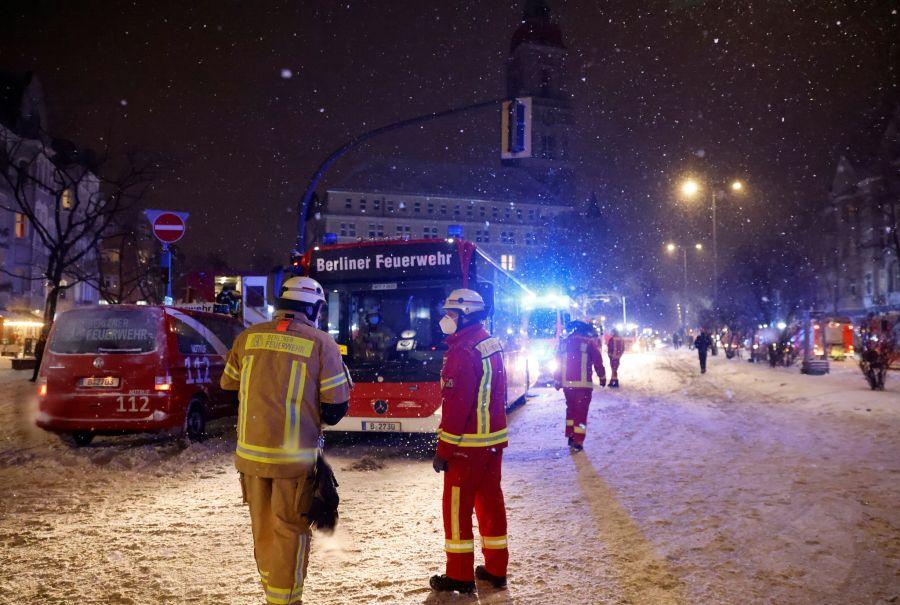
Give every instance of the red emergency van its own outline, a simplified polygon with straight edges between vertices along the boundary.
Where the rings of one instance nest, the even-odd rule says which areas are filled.
[[[228,315],[168,307],[132,305],[100,305],[69,310],[59,315],[51,330],[39,373],[39,409],[36,422],[39,427],[57,434],[76,445],[88,445],[95,435],[166,431],[185,435],[194,441],[203,439],[207,420],[237,413],[236,398],[219,389],[219,381],[229,349],[243,324]]]

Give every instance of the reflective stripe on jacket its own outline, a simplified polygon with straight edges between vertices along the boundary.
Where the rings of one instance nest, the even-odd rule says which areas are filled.
[[[505,409],[507,385],[500,342],[489,335],[482,325],[476,324],[465,328],[447,338],[448,350],[445,356],[441,376],[442,412],[437,453],[441,457],[447,459],[462,448],[502,448],[507,446],[507,425]]]
[[[605,371],[601,353],[595,339],[573,334],[560,342],[558,355],[559,369],[557,373],[557,380],[562,383],[563,388],[593,388],[593,375],[595,370],[600,379],[605,379]]]
[[[290,320],[278,320],[255,325],[242,332],[235,341],[220,382],[222,389],[238,391],[240,401],[237,432],[236,465],[239,471],[254,476],[281,478],[304,476],[315,462],[321,429],[320,405],[339,404],[349,400],[350,390],[349,377],[341,358],[338,346],[330,335],[317,329],[303,317]]]

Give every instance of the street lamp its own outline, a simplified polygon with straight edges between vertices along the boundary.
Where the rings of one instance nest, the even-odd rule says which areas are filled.
[[[713,274],[713,305],[716,316],[718,313],[718,267],[717,244],[717,198],[725,195],[725,190],[718,190],[714,187],[710,187],[712,218]],[[687,198],[691,198],[697,195],[701,190],[701,184],[695,179],[690,178],[683,180],[680,186],[680,190],[683,196]],[[741,180],[733,180],[729,185],[730,190],[735,193],[742,193],[746,187]]]
[[[686,327],[687,319],[687,308],[686,304],[687,300],[687,278],[688,274],[687,267],[687,247],[673,243],[668,243],[666,246],[666,250],[671,254],[680,248],[682,252],[683,260],[683,289],[681,306],[682,308],[682,316],[683,328]],[[695,243],[694,248],[699,251],[702,250],[702,243]]]

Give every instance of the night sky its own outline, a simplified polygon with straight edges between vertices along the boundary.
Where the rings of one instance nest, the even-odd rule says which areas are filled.
[[[255,255],[283,259],[295,236],[296,205],[312,171],[325,155],[355,133],[409,116],[504,95],[509,40],[521,18],[521,1],[443,2],[239,2],[218,0],[203,2],[4,2],[0,12],[0,69],[37,72],[47,97],[53,133],[93,148],[148,149],[170,158],[177,167],[156,185],[148,206],[191,211],[185,246],[189,252],[222,254],[239,267]],[[722,219],[733,228],[771,229],[774,214],[797,214],[821,202],[831,180],[837,155],[849,147],[862,154],[875,143],[882,113],[892,97],[891,40],[898,40],[898,2],[649,2],[550,1],[570,52],[570,78],[578,122],[584,193],[596,190],[610,217],[633,243],[669,237],[666,215],[673,206],[673,182],[687,170],[721,179],[739,176],[749,182],[754,194]],[[333,176],[373,154],[466,162],[496,162],[499,112],[485,112],[387,136],[343,159]]]

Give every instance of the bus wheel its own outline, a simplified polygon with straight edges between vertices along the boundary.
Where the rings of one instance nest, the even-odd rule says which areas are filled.
[[[89,445],[92,441],[95,435],[89,431],[77,431],[72,433],[61,435],[62,440],[69,445],[76,447],[83,447]]]
[[[203,400],[195,396],[189,403],[185,419],[184,434],[190,442],[202,442],[206,437],[206,416]]]

